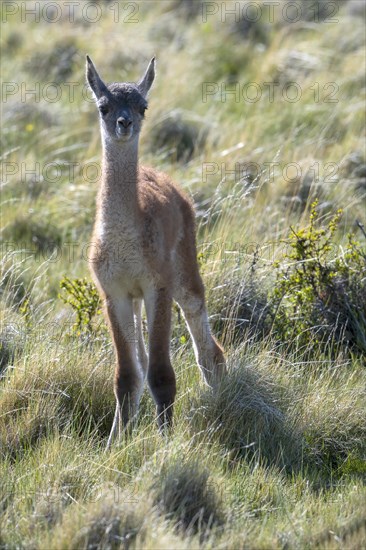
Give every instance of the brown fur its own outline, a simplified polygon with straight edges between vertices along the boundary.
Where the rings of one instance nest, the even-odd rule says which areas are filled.
[[[88,57],[87,77],[101,111],[101,124],[103,147],[103,162],[102,179],[97,201],[97,213],[93,236],[92,274],[106,305],[106,315],[113,338],[117,361],[115,377],[116,413],[108,445],[137,413],[145,375],[157,407],[158,422],[161,429],[171,425],[176,388],[174,371],[171,365],[169,349],[170,345],[171,313],[173,298],[181,306],[193,339],[196,358],[206,382],[215,388],[226,370],[223,351],[210,332],[205,303],[204,287],[198,268],[195,235],[194,211],[190,199],[164,174],[147,167],[138,168],[138,140],[147,94],[154,78],[154,59],[150,64],[143,78],[137,85],[121,84],[105,85]],[[141,327],[141,301],[145,304],[149,336],[149,350],[146,356]]]

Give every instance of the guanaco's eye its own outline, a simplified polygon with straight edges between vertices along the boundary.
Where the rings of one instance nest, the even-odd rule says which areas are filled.
[[[147,109],[147,106],[143,106],[141,107],[140,107],[139,111],[142,117],[143,116],[144,116]]]
[[[103,116],[107,114],[109,110],[108,106],[106,105],[102,105],[98,107],[100,112]]]

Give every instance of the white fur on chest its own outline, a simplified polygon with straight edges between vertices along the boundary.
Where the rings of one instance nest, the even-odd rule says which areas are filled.
[[[99,224],[95,229],[94,235],[98,243],[98,254],[99,258],[98,265],[95,271],[99,281],[101,282],[103,286],[111,284],[121,284],[132,289],[139,285],[140,281],[145,279],[146,273],[145,261],[141,244],[141,238],[136,230],[126,227],[112,227],[108,224]]]

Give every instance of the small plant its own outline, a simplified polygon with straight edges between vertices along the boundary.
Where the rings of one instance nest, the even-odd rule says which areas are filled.
[[[328,345],[332,341],[362,353],[366,352],[366,255],[353,235],[349,235],[345,251],[333,241],[343,212],[339,209],[326,227],[318,227],[318,213],[316,209],[318,201],[314,201],[311,208],[310,223],[307,228],[295,230],[291,227],[292,234],[287,242],[290,250],[284,254],[282,260],[274,263],[277,271],[275,287],[272,295],[277,309],[274,324],[275,331],[283,341],[288,341],[295,337],[301,346],[318,345]],[[337,256],[333,259],[330,253],[336,249]]]
[[[22,302],[19,308],[19,312],[22,314],[25,324],[27,328],[30,328],[32,324],[32,308],[30,299],[30,295],[29,295],[25,297],[25,298]]]
[[[95,285],[85,279],[77,278],[72,280],[65,276],[60,282],[60,287],[64,292],[64,294],[59,293],[59,298],[66,304],[70,304],[76,315],[76,321],[72,329],[79,335],[83,333],[91,334],[94,330],[93,319],[101,313],[101,308],[100,299]]]

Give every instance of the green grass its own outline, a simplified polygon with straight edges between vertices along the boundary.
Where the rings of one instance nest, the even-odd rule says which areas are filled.
[[[22,23],[20,10],[2,26],[2,79],[34,90],[38,81],[41,92],[40,102],[19,93],[3,98],[1,222],[2,270],[0,294],[0,548],[70,549],[323,548],[360,548],[366,545],[365,492],[366,423],[365,418],[365,356],[337,334],[325,349],[310,339],[281,340],[275,330],[276,317],[271,298],[276,280],[274,261],[283,258],[290,229],[307,228],[312,201],[319,197],[319,226],[325,229],[339,207],[343,210],[330,253],[338,257],[347,246],[347,234],[353,230],[363,252],[365,240],[357,221],[365,225],[366,155],[364,144],[365,56],[364,17],[350,2],[339,2],[338,22],[312,22],[306,10],[298,24],[285,23],[276,8],[274,24],[264,16],[256,25],[238,24],[228,15],[225,23],[219,12],[204,21],[199,3],[171,0],[164,2],[138,2],[137,23],[126,22],[129,13],[120,2],[120,23],[114,22],[114,11],[101,2],[102,16],[97,23],[88,22],[78,9],[72,26],[65,17],[53,24],[29,16]],[[71,308],[58,297],[61,278],[89,278],[88,246],[93,222],[98,181],[95,163],[100,163],[100,142],[96,108],[82,96],[85,54],[90,54],[106,81],[137,79],[154,53],[158,57],[157,74],[141,139],[141,161],[167,172],[196,200],[199,256],[213,326],[225,345],[230,373],[215,396],[201,381],[186,328],[175,309],[171,351],[178,387],[174,432],[166,439],[157,432],[152,401],[147,391],[143,395],[139,419],[132,434],[106,454],[105,447],[114,412],[112,344],[105,328],[90,335],[72,335],[75,321]],[[358,334],[364,338],[364,273],[361,268],[355,284]],[[58,102],[46,101],[42,94],[53,81],[63,90]],[[287,101],[282,94],[291,81],[302,88],[298,102]],[[260,86],[262,99],[251,103],[245,94],[249,82]],[[214,81],[217,92],[203,101],[203,85]],[[70,99],[65,81],[76,83],[74,101]],[[265,83],[275,83],[273,101]],[[225,87],[240,95],[225,94]]]

